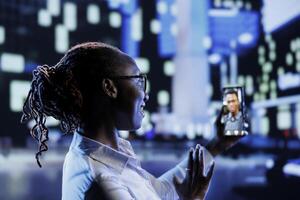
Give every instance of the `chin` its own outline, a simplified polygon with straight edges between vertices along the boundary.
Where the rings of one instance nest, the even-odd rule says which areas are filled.
[[[133,126],[132,130],[134,131],[140,128],[141,128],[142,123],[140,121],[139,123],[135,123]]]
[[[136,115],[133,119],[132,124],[133,130],[137,130],[137,129],[141,128],[143,119],[143,116],[140,115]]]
[[[120,126],[119,125],[118,130],[131,131],[135,131],[140,128],[141,128],[141,124],[143,123],[140,122],[138,123],[132,123],[129,125],[130,124]]]

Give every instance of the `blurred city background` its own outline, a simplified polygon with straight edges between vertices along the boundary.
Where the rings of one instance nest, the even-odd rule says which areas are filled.
[[[43,199],[47,200],[60,199],[61,189],[62,163],[72,136],[61,134],[58,121],[50,117],[47,121],[49,129],[49,150],[42,158],[43,169],[39,168],[35,160],[37,145],[28,132],[33,123],[19,124],[23,104],[29,90],[32,70],[42,64],[55,65],[67,49],[76,44],[87,41],[102,41],[116,46],[134,58],[143,73],[148,75],[148,90],[150,97],[146,109],[146,114],[141,129],[134,132],[120,131],[121,136],[131,141],[145,168],[157,177],[180,161],[189,147],[197,143],[204,144],[215,135],[214,122],[222,104],[221,88],[226,85],[242,85],[245,89],[245,98],[251,128],[250,135],[244,138],[233,148],[216,158],[216,169],[207,198],[211,200],[276,199],[299,199],[300,172],[300,1],[291,0],[127,0],[0,0],[0,160],[0,200]]]

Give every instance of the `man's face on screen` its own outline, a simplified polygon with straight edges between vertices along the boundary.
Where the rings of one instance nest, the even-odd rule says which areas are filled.
[[[227,94],[226,97],[227,106],[230,113],[235,114],[237,114],[239,111],[239,103],[237,95],[233,93],[229,93],[231,94]]]

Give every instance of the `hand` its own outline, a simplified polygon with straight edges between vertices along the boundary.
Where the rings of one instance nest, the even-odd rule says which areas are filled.
[[[205,175],[204,162],[204,155],[203,151],[200,147],[200,145],[197,145],[195,151],[192,147],[189,152],[188,162],[188,166],[186,169],[186,175],[183,181],[181,183],[175,175],[174,180],[174,184],[177,192],[181,200],[187,200],[204,199],[206,193],[212,176],[214,167],[214,163],[211,165],[208,171],[207,175]]]
[[[223,106],[218,116],[217,117],[216,121],[217,137],[215,139],[219,140],[219,141],[224,149],[225,150],[229,149],[231,147],[237,143],[243,136],[242,135],[234,136],[225,136],[224,133],[225,124],[223,123],[222,122],[222,118],[224,114],[224,108],[227,106]]]
[[[224,112],[224,106],[223,106],[216,120],[216,125],[217,135],[212,139],[214,140],[210,141],[206,147],[213,156],[215,156],[221,153],[230,148],[238,142],[241,138],[245,136],[246,135],[229,136],[225,136],[224,133],[225,124],[223,122],[222,124],[222,119]],[[247,129],[249,125],[247,121],[246,121],[243,127]]]

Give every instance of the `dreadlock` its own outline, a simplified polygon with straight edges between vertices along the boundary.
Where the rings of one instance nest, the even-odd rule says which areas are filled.
[[[119,49],[103,43],[97,42],[87,42],[75,46],[68,51],[55,66],[42,65],[37,67],[33,72],[33,77],[30,90],[23,106],[23,114],[21,120],[23,123],[31,119],[35,120],[35,124],[30,131],[31,136],[37,141],[39,146],[36,155],[37,164],[41,167],[39,159],[43,152],[47,151],[48,147],[46,143],[48,140],[48,129],[45,124],[47,117],[51,116],[60,121],[62,131],[66,133],[73,133],[82,124],[82,112],[84,105],[84,99],[87,99],[94,95],[95,85],[99,82],[99,78],[106,74],[112,74],[116,72],[115,67],[121,65],[124,59],[128,59]]]

